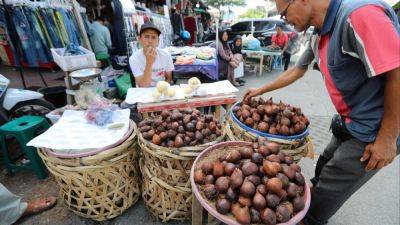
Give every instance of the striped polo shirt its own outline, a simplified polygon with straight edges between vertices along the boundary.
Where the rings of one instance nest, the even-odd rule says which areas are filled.
[[[308,47],[296,63],[297,67],[305,69],[314,61],[323,75],[327,90],[334,105],[339,114],[345,118],[346,125],[350,133],[356,138],[364,142],[374,142],[383,116],[384,89],[386,80],[384,74],[400,66],[400,28],[397,16],[388,4],[380,0],[331,0],[323,26],[321,30],[316,30],[310,41]]]

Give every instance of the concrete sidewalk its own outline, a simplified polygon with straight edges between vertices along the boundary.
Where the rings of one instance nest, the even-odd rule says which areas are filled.
[[[381,171],[353,196],[339,211],[331,220],[329,224],[334,225],[400,225],[399,216],[399,159],[397,158],[392,164]],[[266,98],[272,96],[276,102],[280,100],[290,104],[301,107],[303,112],[311,119],[311,135],[317,154],[321,153],[330,139],[331,135],[328,129],[331,116],[336,112],[327,93],[320,73],[316,71],[310,71],[297,82],[286,88],[266,94]],[[140,201],[120,216],[113,220],[100,223],[94,222],[77,216],[71,212],[59,202],[55,208],[46,212],[18,222],[17,224],[25,224],[79,225],[98,224],[114,224],[123,225],[127,224],[144,225],[159,225],[163,224],[150,216],[142,201]],[[5,176],[3,172],[0,176],[0,181],[12,191],[27,200],[32,199],[41,195],[50,194],[57,195],[58,189],[53,177],[39,182],[31,173],[20,173],[13,176]],[[265,73],[260,78],[254,74],[246,74],[246,86],[240,88],[240,96],[249,87],[258,87],[274,79],[279,75],[280,71],[274,71],[270,73]],[[304,159],[300,162],[304,172],[308,178],[312,178],[316,159]],[[190,224],[189,221],[164,223],[170,225]],[[60,76],[49,73],[45,76],[51,79]]]

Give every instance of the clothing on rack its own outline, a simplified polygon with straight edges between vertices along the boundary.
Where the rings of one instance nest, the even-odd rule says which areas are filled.
[[[51,30],[50,35],[51,33],[51,38],[53,43],[56,48],[60,48],[64,46],[64,44],[59,29],[56,24],[54,20],[53,13],[51,9],[41,9],[42,15],[45,19],[46,22],[47,20],[47,25],[48,25],[47,29]]]
[[[60,36],[63,42],[64,47],[65,45],[70,43],[69,37],[66,30],[63,19],[59,11],[54,11],[53,14],[54,19],[57,27],[58,27],[60,34]]]
[[[15,52],[14,53],[15,50],[12,45],[8,34],[9,32],[7,26],[5,15],[5,11],[4,8],[0,7],[0,30],[1,40],[0,57],[2,61],[2,63],[6,65],[10,65],[10,66],[15,64],[14,58]]]
[[[179,14],[175,12],[175,13],[172,14],[170,19],[171,21],[171,22],[173,29],[173,33],[179,35],[180,33],[183,29],[182,23],[182,19],[181,14]]]
[[[6,29],[5,14],[5,8],[6,6],[10,13],[10,24],[15,27],[17,38],[21,44],[21,45],[16,48],[10,47],[21,54],[12,53],[15,56],[23,57],[20,60],[24,66],[35,67],[47,65],[53,60],[50,49],[53,48],[61,48],[71,43],[78,45],[81,43],[80,33],[76,22],[70,7],[58,6],[50,6],[44,3],[32,2],[14,2],[7,5],[0,5],[0,26],[6,31],[4,35],[9,36],[8,29]],[[12,65],[17,66],[14,62]]]
[[[184,19],[184,23],[185,29],[186,30],[190,33],[191,37],[190,42],[189,40],[188,45],[191,45],[196,42],[197,37],[196,36],[197,30],[196,19],[193,17],[187,17]]]
[[[44,63],[47,63],[51,61],[51,55],[50,48],[46,45],[46,41],[37,19],[35,15],[35,13],[32,9],[25,7],[24,12],[29,22],[33,37],[34,37],[33,42],[34,40],[36,50],[38,54],[39,60]]]
[[[23,11],[22,7],[15,7],[12,12],[12,20],[18,35],[21,42],[21,47],[20,52],[22,50],[25,61],[26,62],[27,62],[30,67],[37,67],[38,65],[39,59],[38,54],[35,48],[32,48],[32,46],[35,46],[33,33],[28,21]]]
[[[90,26],[90,22],[88,17],[86,13],[81,13],[81,15],[83,22],[84,26],[88,36],[92,35],[91,34],[89,30]],[[78,29],[78,25],[76,20],[73,20],[73,25],[74,25],[76,29]],[[78,33],[79,39],[80,41],[79,42],[81,43],[83,39],[82,34],[80,33]],[[69,17],[73,18],[72,16]]]
[[[60,9],[59,13],[60,13],[64,24],[69,38],[70,43],[72,43],[76,45],[80,45],[78,44],[80,43],[79,38],[77,34],[80,32],[77,32],[77,28],[72,20],[73,19],[70,19],[67,13],[64,9]]]
[[[113,31],[111,37],[112,41],[112,45],[114,48],[114,54],[119,55],[126,55],[127,53],[127,44],[126,35],[124,31],[124,18],[122,6],[121,2],[118,0],[114,0],[110,3],[113,7],[114,12],[114,16],[112,24],[112,29]]]

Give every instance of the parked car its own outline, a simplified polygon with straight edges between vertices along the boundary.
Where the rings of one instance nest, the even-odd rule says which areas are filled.
[[[283,26],[283,31],[287,33],[296,32],[292,27],[286,24],[283,20],[271,18],[266,18],[264,19],[248,19],[237,22],[231,26],[228,30],[229,38],[230,42],[237,35],[248,35],[252,33],[252,29],[254,29],[253,36],[260,40],[262,46],[267,46],[271,44],[272,35],[276,33],[276,26]],[[206,40],[215,40],[215,33],[209,35]]]

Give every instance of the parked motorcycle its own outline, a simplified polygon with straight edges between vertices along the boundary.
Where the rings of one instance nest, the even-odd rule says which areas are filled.
[[[10,80],[0,74],[0,125],[4,124],[10,120],[26,115],[34,115],[43,116],[55,109],[55,106],[49,102],[43,99],[43,95],[41,93],[33,91],[21,89],[9,88]]]

